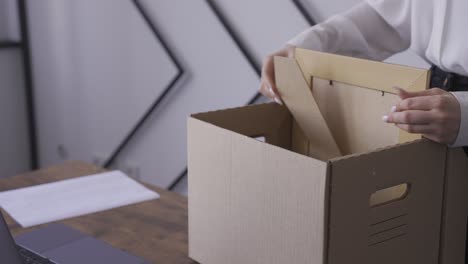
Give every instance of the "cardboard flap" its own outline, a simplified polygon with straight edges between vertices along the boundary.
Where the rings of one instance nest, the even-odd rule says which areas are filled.
[[[261,104],[229,109],[203,113],[193,114],[192,117],[234,132],[250,137],[264,137],[266,142],[278,146],[289,149],[291,144],[291,129],[292,117],[285,107],[273,103]]]
[[[350,85],[374,90],[387,93],[395,94],[397,92],[392,88],[396,86],[407,89],[409,91],[422,91],[429,88],[430,71],[429,70],[362,59],[332,54],[297,48],[295,52],[295,57],[302,73],[309,85],[312,85],[312,78],[317,78],[339,82]],[[411,134],[400,129],[399,140],[402,143],[420,139],[422,136],[418,134]]]
[[[295,60],[282,57],[274,57],[276,83],[283,100],[294,117],[304,132],[312,147],[309,150],[309,154],[314,157],[325,160],[342,155],[335,140],[317,104],[307,83],[304,78],[300,69]]]
[[[336,81],[361,87],[368,88],[389,93],[396,93],[392,86],[398,86],[409,91],[418,91],[427,90],[429,83],[430,71],[428,70],[405,66],[385,63],[325,53],[302,49],[297,48],[295,52],[295,57],[307,81],[311,77]]]

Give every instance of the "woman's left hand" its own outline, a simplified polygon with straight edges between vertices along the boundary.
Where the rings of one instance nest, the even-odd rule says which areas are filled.
[[[383,117],[384,122],[393,123],[398,127],[410,133],[416,133],[421,134],[427,138],[437,142],[450,145],[454,143],[457,137],[459,131],[461,118],[460,105],[457,99],[450,93],[438,88],[434,88],[419,92],[409,92],[400,88],[395,88],[398,92],[398,94],[402,100],[395,106],[391,108],[391,113]]]

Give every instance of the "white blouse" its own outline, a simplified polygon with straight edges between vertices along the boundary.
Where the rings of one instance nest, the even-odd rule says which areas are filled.
[[[394,54],[405,50],[409,48],[428,62],[446,71],[468,76],[468,35],[463,28],[468,26],[468,17],[466,13],[468,6],[468,0],[368,0],[343,13],[332,17],[324,22],[304,31],[288,42],[288,44],[303,48],[375,60],[383,60]],[[456,142],[451,146],[468,146],[468,92],[452,92],[461,105],[461,121],[459,133]]]

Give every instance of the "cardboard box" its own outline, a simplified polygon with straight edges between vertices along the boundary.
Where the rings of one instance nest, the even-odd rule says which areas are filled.
[[[453,264],[464,263],[467,216],[466,196],[468,169],[465,155],[461,149],[452,149],[403,132],[380,120],[398,100],[391,87],[395,85],[413,90],[427,89],[429,73],[424,70],[297,49],[295,59],[275,58],[276,78],[288,108],[274,104],[263,104],[192,115],[188,120],[189,232],[189,256],[201,264],[229,264],[300,263],[319,264],[368,263],[393,264],[436,263]]]

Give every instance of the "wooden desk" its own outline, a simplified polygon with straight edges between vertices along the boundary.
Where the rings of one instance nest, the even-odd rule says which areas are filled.
[[[160,199],[137,204],[65,220],[60,222],[104,241],[116,247],[141,257],[153,263],[181,263],[195,263],[188,258],[187,219],[187,199],[179,195],[150,185],[145,186],[161,194]],[[80,162],[69,162],[45,169],[28,173],[10,178],[0,180],[0,191],[8,190],[82,176],[99,172],[104,170],[86,163]],[[23,229],[9,217],[5,214],[8,225],[14,235],[36,228]]]

